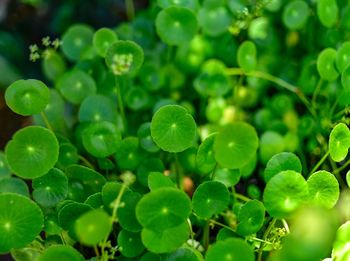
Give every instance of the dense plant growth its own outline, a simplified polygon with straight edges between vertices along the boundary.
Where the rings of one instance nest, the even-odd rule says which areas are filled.
[[[84,24],[74,24],[57,40],[43,39],[42,47],[32,44],[30,59],[41,63],[47,81],[28,79],[15,81],[6,89],[5,98],[7,104],[17,115],[32,116],[33,124],[16,132],[0,154],[0,253],[10,253],[15,260],[78,260],[184,260],[188,261],[319,260],[329,257],[336,261],[350,260],[349,158],[350,138],[349,122],[350,84],[350,4],[342,0],[294,1],[270,0],[251,1],[237,0],[159,0],[151,2],[150,7],[134,16],[128,0],[130,21],[112,29],[102,28],[95,30]]]

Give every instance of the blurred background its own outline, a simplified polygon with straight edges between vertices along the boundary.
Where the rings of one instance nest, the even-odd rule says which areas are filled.
[[[28,79],[28,78],[43,79],[40,63],[34,63],[29,60],[29,46],[33,44],[41,45],[42,38],[48,36],[52,39],[60,38],[65,31],[71,24],[79,22],[88,24],[96,29],[102,27],[114,27],[127,19],[125,4],[125,0],[13,0],[0,0],[0,150],[2,150],[7,142],[15,131],[28,123],[28,119],[19,116],[11,112],[5,105],[3,96],[5,88],[14,81],[21,78]],[[134,2],[136,12],[148,6],[148,0],[138,0]]]

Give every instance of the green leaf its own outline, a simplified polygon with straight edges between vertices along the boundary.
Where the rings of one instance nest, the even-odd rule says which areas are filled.
[[[346,93],[343,95],[346,97],[350,96],[349,95],[350,89],[350,64],[347,66],[346,66],[342,72],[341,77],[341,81],[342,85],[345,90],[342,91]],[[347,100],[343,102],[342,102],[343,104],[348,105],[349,103],[348,98],[344,98]],[[339,103],[341,104],[341,103],[341,99]],[[348,96],[345,95],[347,93]],[[340,99],[343,97],[339,97]]]
[[[333,160],[337,162],[339,162],[345,159],[348,153],[349,147],[350,149],[350,131],[348,127],[343,123],[338,123],[332,130],[330,134],[329,141],[329,149],[330,155]]]
[[[288,152],[282,152],[273,156],[268,162],[265,169],[264,174],[264,178],[265,182],[267,182],[274,176],[280,172],[286,170],[293,170],[299,173],[301,173],[302,167],[301,163],[299,159],[295,154]]]
[[[42,82],[38,80],[28,79],[30,80],[18,80],[11,84],[6,90],[5,95],[5,99],[6,103],[11,110],[20,115],[27,116],[39,113],[44,110],[49,102],[50,98],[50,92],[47,86]]]
[[[65,230],[69,231],[71,233],[75,233],[75,228],[74,230],[75,222],[75,221],[79,219],[79,217],[93,209],[88,205],[83,203],[73,202],[69,202],[61,208],[58,212],[58,222],[60,226],[61,227]]]
[[[239,168],[245,165],[256,153],[259,143],[257,134],[254,128],[250,125],[241,121],[236,123],[228,124],[216,135],[214,143],[214,147],[215,157],[218,163],[222,166],[230,169]]]
[[[343,73],[345,69],[349,64],[350,66],[350,41],[345,41],[347,42],[343,42],[339,49],[337,50],[336,63],[337,68],[340,73]],[[345,89],[345,86],[344,87]]]
[[[175,251],[169,254],[167,254],[164,260],[165,261],[202,261],[204,260],[202,256],[199,251],[191,247],[184,246],[184,247],[179,248]]]
[[[33,191],[33,197],[37,203],[45,207],[53,207],[59,202],[67,197],[68,191],[68,180],[65,174],[60,170],[56,168],[53,168],[45,175],[38,178],[34,179],[32,183]]]
[[[57,90],[59,90],[63,97],[68,101],[73,104],[80,104],[87,97],[94,94],[96,91],[96,84],[94,80],[90,75],[83,71],[78,69],[74,69],[63,74],[58,80],[56,86]]]
[[[75,61],[79,60],[82,56],[92,44],[93,34],[94,34],[93,29],[89,26],[82,24],[76,24],[69,27],[68,29],[64,34],[62,38],[62,50],[68,59]]]
[[[213,171],[217,163],[215,158],[214,153],[213,147],[216,134],[216,133],[210,135],[199,145],[196,157],[196,163],[198,171],[203,175],[208,174]]]
[[[140,223],[138,221],[136,217],[136,207],[138,203],[142,197],[139,193],[135,192],[131,192],[126,194],[122,197],[124,203],[124,207],[118,209],[117,215],[118,217],[119,222],[122,228],[128,231],[133,232],[137,232],[141,231],[142,227]]]
[[[79,159],[78,151],[76,147],[72,144],[68,142],[63,142],[65,143],[61,143],[59,149],[59,156],[58,161],[56,164],[56,166],[62,169],[64,169],[71,165],[76,164],[78,163]]]
[[[39,206],[27,197],[21,195],[10,193],[0,194],[0,253],[6,253],[13,249],[22,248],[33,241],[39,234],[41,232],[44,221],[43,214]]]
[[[143,123],[139,128],[137,132],[137,135],[139,139],[140,145],[142,148],[148,152],[155,153],[153,152],[158,152],[160,149],[155,143],[152,138],[151,133],[151,123],[149,122],[145,122],[147,123]]]
[[[308,200],[309,196],[307,183],[301,174],[291,170],[286,170],[279,173],[270,179],[265,188],[263,196],[264,205],[269,214],[273,217],[280,218],[285,218],[287,217]]]
[[[119,40],[112,44],[108,49],[106,55],[106,63],[107,65],[113,73],[113,74],[118,76],[128,74],[133,74],[137,72],[141,67],[143,63],[144,59],[144,55],[143,50],[139,45],[132,41]]]
[[[247,244],[244,240],[236,238],[230,238],[223,241],[219,241],[212,245],[208,250],[205,257],[205,261],[219,261],[217,260],[226,261],[254,261],[255,257],[254,252],[250,245]]]
[[[67,245],[52,245],[44,251],[42,255],[38,258],[38,261],[61,261],[65,260],[74,261],[83,261],[85,260],[83,256],[75,249],[71,246]]]
[[[305,25],[307,21],[307,19],[309,15],[309,8],[306,2],[300,0],[296,0],[298,1],[289,2],[285,7],[283,11],[283,22],[286,26],[288,28],[291,30],[297,30],[302,29]]]
[[[193,209],[196,214],[200,217],[205,219],[210,218],[214,215],[220,213],[228,207],[229,201],[229,192],[225,185],[220,182],[216,181],[207,181],[199,185],[195,191],[192,198]]]
[[[326,171],[322,170],[314,173],[309,177],[307,181],[310,199],[311,203],[330,209],[334,207],[338,200],[340,192],[339,189],[339,184],[337,180],[334,175]]]
[[[222,6],[217,6],[213,7],[203,6],[198,12],[198,17],[199,23],[205,34],[212,37],[216,37],[223,34],[228,31],[228,29],[231,24],[233,19],[232,19],[231,15],[225,6],[221,5]]]
[[[267,163],[274,155],[282,152],[285,151],[285,146],[286,148],[285,142],[282,136],[278,133],[274,131],[266,131],[261,135],[260,140],[260,144],[259,155],[260,159],[263,164],[267,164]]]
[[[25,196],[29,198],[29,190],[27,184],[21,179],[12,177],[8,177],[6,178],[0,179],[0,194],[3,193],[14,193],[19,194]]]
[[[239,169],[233,169],[221,168],[217,168],[215,171],[214,181],[218,181],[222,183],[227,187],[231,187],[235,185],[240,181],[241,175]]]
[[[338,71],[336,69],[336,64],[337,51],[334,49],[330,48],[326,48],[319,53],[317,60],[317,69],[319,74],[322,79],[329,81],[333,81],[337,79],[339,75]]]
[[[157,4],[162,8],[166,8],[172,6],[176,6],[185,7],[194,10],[197,8],[198,4],[198,0],[157,0]]]
[[[106,121],[114,123],[116,122],[117,114],[115,108],[115,106],[110,99],[102,95],[97,94],[95,95],[90,95],[85,99],[83,101],[80,106],[78,114],[79,120],[81,122],[101,122]]]
[[[162,41],[169,45],[179,45],[184,44],[188,42],[193,38],[196,33],[198,29],[198,22],[194,13],[190,9],[182,7],[176,6],[171,6],[160,11],[157,16],[155,22],[156,30],[158,34]]]
[[[191,202],[187,195],[183,192],[177,189],[171,188],[159,188],[159,189],[152,191],[144,196],[142,198],[137,205],[136,210],[136,216],[141,225],[147,229],[150,229],[156,231],[163,231],[167,229],[175,227],[186,221],[189,216],[191,212]]]
[[[18,176],[22,178],[29,179],[36,178],[44,175],[54,166],[58,159],[59,149],[59,144],[53,132],[45,128],[37,126],[29,126],[17,131],[6,146],[5,151],[8,163],[13,172]]]
[[[177,105],[167,105],[160,108],[154,115],[152,119],[151,126],[151,134],[154,141],[162,150],[170,152],[181,152],[192,146],[195,140],[196,136],[196,124],[192,116],[188,112],[185,108]]]
[[[156,190],[160,188],[167,187],[171,187],[175,188],[175,184],[174,183],[169,177],[164,175],[163,173],[157,172],[151,172],[148,176],[148,187],[149,187],[151,191]]]
[[[135,257],[141,254],[145,248],[142,243],[141,239],[141,235],[138,231],[137,233],[130,232],[126,230],[121,230],[118,235],[118,236],[117,240],[119,249],[123,256],[130,257]]]
[[[241,208],[239,212],[238,217],[239,222],[237,228],[237,233],[242,236],[246,236],[252,234],[253,234],[259,231],[263,225],[265,216],[265,210],[264,206],[261,201],[255,200],[251,200],[244,204]]]
[[[187,221],[174,227],[166,229],[162,231],[156,231],[146,228],[143,229],[141,233],[142,242],[147,249],[152,252],[157,253],[165,253],[174,251],[181,246],[188,240],[189,236],[189,229]]]
[[[104,204],[106,208],[112,211],[113,206],[112,204],[117,198],[123,185],[121,184],[123,183],[109,181],[105,184],[102,189],[102,199]],[[128,188],[127,187],[121,199],[124,200],[124,199],[127,195],[127,194],[131,193],[130,189]]]
[[[1,151],[0,152],[0,179],[10,177],[11,173],[11,171],[8,165],[5,153]]]
[[[226,74],[226,67],[224,63],[218,60],[211,59],[205,62],[202,67],[200,72],[194,81],[194,87],[197,92],[204,97],[209,96],[215,97],[224,95],[232,89],[232,84],[230,78]]]
[[[82,138],[83,144],[86,150],[93,156],[101,158],[109,156],[113,154],[117,151],[119,146],[121,142],[121,133],[114,124],[106,121],[102,122],[89,124],[84,130]]]
[[[143,158],[143,151],[141,150],[138,138],[130,136],[124,139],[123,139],[119,145],[115,154],[115,158],[116,162],[120,169],[125,170],[135,170],[140,164]]]
[[[317,3],[317,15],[322,25],[329,28],[333,27],[337,22],[338,20],[338,15],[339,11],[338,6],[336,0],[318,0]]]
[[[66,71],[66,66],[67,68],[65,61],[59,53],[52,49],[46,49],[43,56],[42,65],[42,69],[47,79],[54,81],[59,77]]]
[[[257,53],[255,44],[251,41],[245,41],[239,46],[237,54],[237,61],[239,66],[244,70],[248,72],[254,70],[257,65],[257,61],[256,54]]]
[[[165,168],[162,160],[158,158],[154,157],[155,158],[150,158],[144,159],[144,160],[140,165],[137,170],[137,179],[141,185],[145,186],[149,186],[149,175],[154,172],[163,173]]]
[[[100,192],[103,186],[106,182],[106,180],[104,176],[103,176],[99,173],[87,167],[86,167],[79,165],[71,165],[66,169],[66,173],[67,177],[71,180],[78,181],[83,185],[86,192],[89,195],[99,192]]]
[[[339,227],[336,234],[336,238],[334,241],[332,255],[332,259],[336,260],[347,261],[350,256],[350,251],[348,247],[350,239],[350,221],[347,221]]]
[[[101,28],[95,32],[93,36],[93,46],[96,51],[101,57],[105,57],[108,49],[110,46],[118,40],[118,38],[115,32],[112,30],[108,28]]]
[[[85,213],[78,218],[75,223],[75,231],[78,239],[81,243],[85,245],[92,246],[96,245],[104,240],[109,235],[112,230],[112,221],[110,216],[104,211],[100,209],[94,209],[96,210],[91,210]]]

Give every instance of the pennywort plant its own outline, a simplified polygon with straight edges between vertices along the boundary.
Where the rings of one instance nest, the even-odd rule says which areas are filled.
[[[229,1],[160,0],[151,2],[147,10],[133,15],[132,1],[127,1],[131,20],[114,28],[94,29],[84,24],[72,24],[59,40],[43,39],[43,51],[36,45],[31,46],[31,60],[40,60],[46,80],[24,79],[13,82],[5,91],[6,105],[17,114],[31,117],[32,124],[17,131],[0,154],[0,254],[10,253],[14,260],[97,260],[164,260],[213,261],[217,260],[258,261],[321,260],[331,256],[335,260],[347,260],[349,256],[349,158],[350,138],[349,121],[350,85],[349,4],[344,1]]]

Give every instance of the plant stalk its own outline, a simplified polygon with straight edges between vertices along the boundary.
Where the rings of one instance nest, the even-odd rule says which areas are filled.
[[[46,126],[50,131],[54,132],[52,126],[49,121],[47,117],[47,116],[44,111],[40,111],[42,112],[40,114],[43,119]]]

